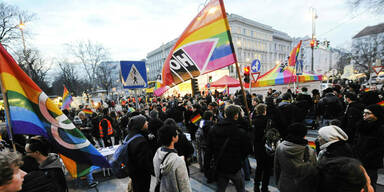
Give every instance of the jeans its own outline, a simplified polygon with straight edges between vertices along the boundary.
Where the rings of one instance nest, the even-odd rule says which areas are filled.
[[[90,185],[95,182],[94,178],[92,174],[94,173],[91,172],[86,176],[88,184]]]
[[[237,192],[245,192],[245,184],[243,178],[241,174],[241,168],[239,171],[233,174],[223,173],[218,172],[217,181],[218,189],[217,187],[217,192],[225,192],[226,189],[228,184],[229,180],[231,180],[235,186]]]
[[[246,157],[245,160],[243,167],[244,175],[245,180],[250,180],[250,176],[251,172],[250,163],[248,157]]]

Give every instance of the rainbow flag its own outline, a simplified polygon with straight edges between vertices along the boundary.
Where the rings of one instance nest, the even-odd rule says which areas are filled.
[[[85,114],[92,115],[93,113],[94,112],[90,109],[84,109],[82,110]]]
[[[316,145],[314,141],[308,141],[308,144],[311,148],[316,149]]]
[[[160,87],[154,91],[155,95],[158,96],[162,94],[170,88],[174,86],[190,79],[230,65],[236,62],[233,45],[231,39],[229,26],[224,6],[223,0],[211,0],[199,13],[192,21],[184,31],[170,52],[163,66],[162,73],[162,83]]]
[[[197,114],[196,116],[191,119],[191,122],[194,124],[198,124],[198,123],[202,118],[200,114]]]
[[[377,104],[384,107],[384,101],[380,101],[382,102],[378,102]]]
[[[105,167],[110,167],[108,162],[90,143],[79,129],[76,128],[72,123],[52,101],[28,76],[17,64],[8,52],[4,48],[0,43],[0,74],[3,90],[3,95],[8,105],[10,121],[14,134],[41,135],[48,139],[52,145],[58,152],[62,158],[65,165],[73,177],[86,176],[94,166]]]
[[[256,82],[256,86],[259,87],[288,84],[290,83],[297,82],[297,77],[299,83],[314,81],[321,81],[322,79],[322,75],[318,75],[306,73],[302,73],[302,75],[295,75],[295,68],[292,66],[288,66],[280,64],[279,64],[272,68],[272,69],[261,76],[260,75],[258,79]]]
[[[64,84],[64,88],[62,100],[63,100],[62,103],[61,110],[68,109],[70,108],[70,105],[73,100],[72,97],[69,92],[65,86]]]
[[[302,40],[300,40],[300,41],[295,48],[293,48],[290,54],[289,62],[288,65],[291,66],[295,66],[297,59],[300,49],[302,42]]]

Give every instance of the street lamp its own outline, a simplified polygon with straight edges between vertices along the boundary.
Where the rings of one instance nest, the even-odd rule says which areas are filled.
[[[315,21],[318,17],[317,12],[316,14],[316,9],[312,7],[310,8],[312,20],[312,39],[311,43],[313,43],[314,42],[316,38],[316,34]],[[314,73],[314,46],[311,46],[311,72]]]
[[[21,16],[19,16],[19,20],[20,22],[18,26],[21,32],[23,45],[24,50],[23,51],[25,56],[26,52],[26,46],[25,42],[24,33],[23,31],[25,27],[25,25],[22,20]]]

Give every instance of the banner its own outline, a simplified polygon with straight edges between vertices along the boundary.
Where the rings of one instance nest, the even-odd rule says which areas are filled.
[[[162,71],[162,84],[160,88],[155,90],[155,95],[159,96],[171,87],[190,79],[222,68],[232,64],[236,61],[228,23],[225,10],[224,5],[222,0],[211,0],[192,21],[185,30],[174,45],[165,61]]]

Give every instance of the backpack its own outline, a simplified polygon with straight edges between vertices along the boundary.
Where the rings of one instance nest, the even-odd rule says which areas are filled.
[[[263,138],[265,142],[265,151],[268,156],[274,156],[277,146],[281,141],[281,137],[279,132],[276,128],[272,128],[271,125],[271,121],[272,120],[268,119],[266,129],[265,129]]]
[[[130,160],[129,157],[128,146],[131,141],[138,137],[144,137],[140,134],[136,134],[127,141],[128,137],[128,136],[125,138],[123,144],[120,145],[114,154],[111,160],[110,159],[111,170],[114,175],[118,178],[124,178],[131,175],[132,171],[132,170],[129,169],[129,166],[127,166]]]

